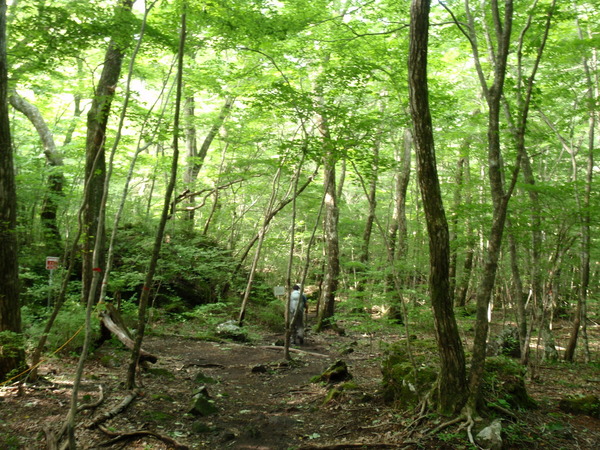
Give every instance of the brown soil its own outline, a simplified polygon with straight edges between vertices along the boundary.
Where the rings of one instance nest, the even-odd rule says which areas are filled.
[[[434,439],[425,433],[441,423],[435,415],[415,423],[415,412],[399,412],[382,402],[378,393],[381,381],[380,363],[381,351],[376,339],[358,334],[341,336],[330,332],[310,334],[300,352],[293,352],[293,363],[284,361],[282,349],[270,345],[282,336],[267,336],[258,344],[204,342],[175,336],[148,337],[143,347],[160,358],[151,371],[142,373],[143,386],[140,394],[126,410],[104,423],[103,428],[88,429],[84,426],[100,414],[114,408],[128,394],[123,388],[129,355],[124,349],[104,348],[95,352],[86,366],[82,399],[92,402],[99,397],[99,385],[103,387],[105,400],[98,408],[81,412],[76,433],[79,448],[97,448],[158,449],[179,448],[205,449],[412,448],[471,448],[459,424],[449,427]],[[594,366],[557,364],[540,368],[528,385],[529,392],[540,405],[539,409],[522,413],[502,421],[506,440],[517,443],[506,448],[600,449],[600,420],[586,416],[571,416],[558,410],[558,400],[566,395],[582,393],[600,395],[600,373]],[[51,384],[0,387],[0,449],[47,449],[47,437],[59,429],[69,409],[72,374],[77,363],[76,359],[63,356],[45,362],[39,371]],[[346,360],[355,385],[325,404],[328,387],[309,381],[338,359]],[[194,417],[188,413],[192,396],[204,384],[219,412],[206,417]],[[108,434],[124,434],[134,431],[152,432],[174,440],[169,444],[155,436],[134,435],[105,447],[112,437]],[[197,378],[199,372],[217,382],[200,382]],[[388,341],[399,340],[401,336],[385,336]],[[509,436],[518,428],[521,437]]]

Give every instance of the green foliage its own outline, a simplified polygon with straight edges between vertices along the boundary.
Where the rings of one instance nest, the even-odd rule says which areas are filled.
[[[199,305],[222,301],[227,289],[238,289],[243,280],[239,277],[233,277],[236,263],[228,251],[223,249],[215,242],[200,235],[188,235],[173,233],[168,235],[168,242],[163,245],[155,281],[156,295],[153,306],[163,308],[171,313],[180,313]],[[131,224],[123,227],[118,244],[110,286],[113,295],[119,295],[125,298],[135,298],[141,290],[145,275],[146,265],[149,255],[147,250],[153,238],[149,229],[141,224]]]
[[[408,357],[406,344],[399,342],[390,345],[384,348],[384,354],[381,367],[382,375],[382,394],[385,401],[399,408],[405,409],[415,406],[426,395],[434,388],[437,377],[438,368],[430,365],[419,364],[415,367]],[[422,357],[419,361],[424,360]]]
[[[598,418],[600,418],[600,399],[594,395],[582,395],[573,397],[561,399],[559,405],[561,410],[573,414],[583,414]]]
[[[488,357],[486,361],[484,380],[485,387],[482,391],[486,392],[484,396],[489,405],[497,404],[506,409],[512,409],[519,410],[536,408],[537,404],[528,394],[526,389],[524,377],[526,369],[513,359],[503,356],[497,356],[495,357]]]
[[[22,444],[18,436],[12,434],[6,433],[0,431],[0,445],[3,449],[8,450],[18,450],[22,448]]]
[[[24,338],[22,334],[6,330],[4,331],[0,331],[0,357],[5,358],[13,358],[18,357],[24,348]]]
[[[283,301],[279,300],[273,300],[265,305],[253,305],[248,314],[249,321],[253,324],[257,325],[275,333],[281,333],[285,332],[285,305]]]
[[[66,301],[58,315],[46,342],[46,347],[49,351],[54,352],[60,348],[62,352],[76,352],[83,346],[83,342],[85,335],[85,320],[86,310],[85,306],[78,302],[74,301]],[[45,320],[39,320],[31,323],[31,326],[26,328],[28,337],[32,344],[36,345],[45,326]],[[100,325],[98,318],[92,315],[92,342],[99,336]],[[24,316],[24,320],[30,318]]]

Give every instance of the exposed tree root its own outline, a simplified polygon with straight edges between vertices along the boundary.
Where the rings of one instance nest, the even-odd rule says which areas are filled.
[[[128,395],[124,398],[122,402],[113,409],[97,417],[91,422],[84,427],[90,429],[94,428],[98,426],[104,422],[114,417],[128,407],[139,394],[139,390],[135,389],[130,391]]]
[[[98,444],[99,447],[108,447],[118,442],[148,436],[160,440],[174,449],[181,450],[188,450],[189,447],[178,442],[170,437],[162,435],[152,431],[140,430],[132,432],[122,433],[111,432],[99,424],[98,428],[107,435],[112,437],[112,439]]]
[[[458,427],[457,432],[465,429],[470,443],[476,448],[480,448],[476,443],[473,436],[472,431],[477,415],[473,413],[472,409],[467,406],[465,406],[459,415],[454,418],[439,425],[426,433],[429,437],[437,434],[444,429],[457,423],[464,422]]]
[[[99,397],[97,401],[89,403],[82,404],[78,407],[77,411],[80,412],[84,410],[93,409],[97,408],[99,406],[103,403],[105,397],[104,396],[104,391],[102,385],[99,385]]]

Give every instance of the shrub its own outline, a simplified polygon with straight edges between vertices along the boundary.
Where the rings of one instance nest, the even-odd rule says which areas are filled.
[[[62,350],[69,352],[76,351],[82,347],[85,335],[85,316],[86,310],[85,306],[77,302],[68,301],[64,304],[49,334],[45,345],[52,351],[56,350],[62,347]],[[41,320],[32,325],[28,331],[28,335],[36,344],[45,326],[45,321]],[[92,340],[94,341],[98,338],[100,326],[99,322],[94,315],[92,321]]]

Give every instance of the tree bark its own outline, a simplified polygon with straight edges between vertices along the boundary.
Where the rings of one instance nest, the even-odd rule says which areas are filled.
[[[21,319],[19,294],[17,223],[17,201],[14,165],[8,106],[8,72],[6,46],[6,13],[7,7],[6,0],[0,0],[0,333],[4,332],[21,333]],[[21,346],[15,341],[16,346],[14,351],[8,352],[0,351],[0,381],[4,380],[10,372],[23,366],[25,362],[25,354]],[[7,341],[2,338],[2,344],[8,349]]]
[[[580,283],[578,300],[570,337],[565,352],[564,360],[573,362],[580,326],[585,340],[585,358],[588,363],[590,359],[589,345],[587,341],[587,330],[586,326],[587,316],[587,302],[590,277],[591,220],[590,204],[594,167],[594,157],[596,118],[597,112],[594,107],[596,102],[599,89],[597,76],[593,79],[591,73],[588,60],[584,57],[583,64],[586,77],[588,104],[590,108],[588,119],[588,149],[586,165],[585,187],[582,200],[576,195],[578,206],[578,216],[581,233],[580,254]],[[583,40],[583,33],[578,23],[579,35]],[[576,177],[578,168],[574,167],[574,177]]]
[[[104,266],[105,256],[103,250],[99,256],[99,267],[93,267],[92,253],[97,239],[100,248],[104,248],[104,244],[106,239],[104,227],[98,229],[98,223],[104,221],[102,217],[105,213],[102,203],[106,173],[106,160],[105,155],[106,133],[111,106],[119,79],[125,50],[117,43],[115,39],[111,39],[105,57],[103,68],[87,118],[85,177],[88,185],[84,200],[83,262],[82,271],[83,290],[82,297],[87,300],[90,292],[94,270],[97,270]],[[117,17],[120,11],[131,11],[133,0],[121,0],[117,6]],[[94,296],[99,296],[99,290]]]
[[[181,17],[181,24],[178,53],[178,68],[173,130],[173,153],[168,185],[166,189],[162,213],[156,233],[153,248],[140,299],[138,313],[138,327],[127,375],[127,389],[134,389],[136,385],[135,377],[145,332],[146,321],[148,303],[155,272],[157,267],[165,230],[171,207],[171,201],[177,178],[179,151],[179,139],[180,117],[183,83],[183,62],[185,54],[185,43],[187,34],[186,27],[186,6],[184,1]]]
[[[426,219],[429,238],[430,266],[429,287],[434,318],[436,337],[440,359],[440,369],[436,392],[437,407],[441,413],[458,413],[467,399],[467,390],[465,357],[454,314],[449,275],[449,257],[450,251],[448,226],[442,200],[437,170],[431,116],[429,106],[427,72],[427,58],[430,2],[426,0],[413,0],[411,10],[409,58],[409,84],[410,106],[414,129],[413,135],[417,157],[417,173]]]
[[[10,103],[17,110],[26,116],[36,129],[42,143],[44,150],[44,154],[49,167],[47,184],[48,190],[44,193],[44,197],[40,214],[44,238],[44,244],[48,255],[62,255],[63,251],[61,240],[61,236],[58,228],[57,219],[58,204],[57,200],[63,196],[64,177],[62,168],[63,164],[62,156],[57,150],[53,136],[44,119],[37,108],[25,100],[14,90],[10,96]]]
[[[225,102],[218,116],[213,123],[202,144],[199,150],[197,147],[197,132],[193,123],[193,119],[195,114],[194,100],[194,96],[189,96],[186,100],[186,106],[185,108],[187,120],[186,129],[187,154],[188,162],[184,180],[187,188],[193,190],[193,185],[202,167],[207,154],[214,139],[225,121],[233,105],[234,101],[234,97],[228,97]],[[194,196],[190,196],[187,200],[192,208],[187,211],[186,218],[193,221],[195,208],[193,208],[194,202]]]
[[[473,231],[472,221],[467,218],[465,222],[465,227],[466,245],[462,271],[460,279],[456,284],[454,298],[455,306],[460,308],[465,307],[470,285],[475,253],[476,236]],[[470,185],[471,176],[470,173],[470,159],[468,154],[463,157],[463,176],[465,180],[465,184]],[[467,189],[465,196],[465,204],[471,204],[472,199],[471,190]]]
[[[336,179],[336,160],[332,146],[327,120],[324,116],[320,116],[320,130],[325,151],[324,160],[324,204],[325,208],[324,213],[325,261],[325,268],[322,288],[319,302],[321,306],[319,312],[317,324],[317,331],[332,326],[331,321],[335,311],[335,299],[340,275],[339,254],[338,223],[339,215],[337,202]]]
[[[495,282],[509,200],[512,193],[520,165],[517,161],[509,189],[505,192],[500,139],[500,113],[512,27],[513,11],[513,0],[505,0],[503,7],[504,14],[501,18],[501,9],[498,4],[498,0],[490,0],[493,29],[489,34],[494,39],[493,60],[493,81],[489,88],[480,60],[474,19],[469,8],[469,2],[465,1],[469,31],[467,35],[471,44],[475,60],[475,66],[488,107],[488,174],[493,205],[492,223],[488,239],[488,244],[484,260],[483,274],[477,290],[477,297],[475,333],[469,384],[468,415],[476,413],[481,396],[489,326],[488,317],[488,310]]]

